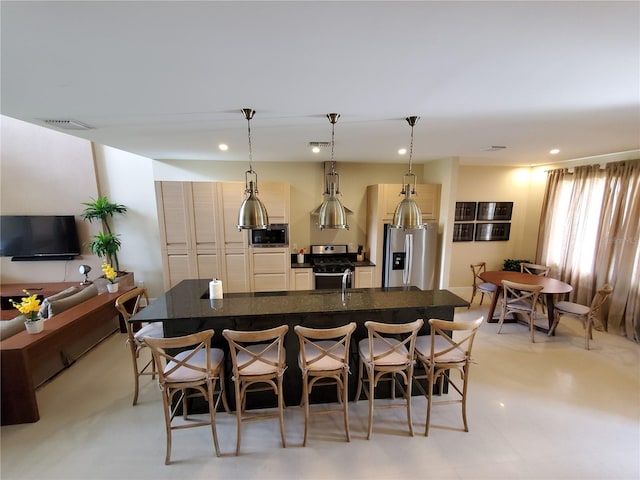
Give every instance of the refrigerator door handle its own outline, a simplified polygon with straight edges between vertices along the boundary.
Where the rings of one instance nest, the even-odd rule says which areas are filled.
[[[408,285],[411,279],[412,267],[412,255],[413,235],[408,233],[405,237],[405,267],[403,271],[403,284]]]

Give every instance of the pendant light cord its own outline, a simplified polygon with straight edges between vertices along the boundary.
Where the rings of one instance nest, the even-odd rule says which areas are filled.
[[[253,172],[252,165],[252,152],[251,131],[250,122],[256,112],[252,109],[248,108],[244,108],[242,111],[247,121],[248,136],[249,156],[249,163],[250,165],[249,172]]]

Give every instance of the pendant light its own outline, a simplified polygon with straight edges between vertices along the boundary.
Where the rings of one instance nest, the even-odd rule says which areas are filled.
[[[257,174],[252,167],[252,151],[250,122],[254,115],[255,111],[246,107],[242,112],[247,120],[248,130],[249,158],[249,169],[245,173],[245,191],[246,197],[241,204],[238,215],[238,222],[237,227],[239,230],[244,229],[266,229],[268,226],[268,215],[265,207],[258,197],[258,185]]]
[[[341,193],[339,187],[339,177],[335,169],[334,153],[335,137],[335,124],[340,115],[336,113],[326,114],[332,126],[331,149],[331,171],[325,177],[325,185],[324,200],[319,210],[319,219],[318,223],[320,229],[348,229],[346,209],[341,203],[338,197]]]
[[[416,177],[412,170],[412,159],[414,132],[414,127],[420,117],[414,116],[405,118],[411,127],[411,136],[409,160],[409,172],[403,176],[403,186],[400,194],[405,196],[396,208],[393,219],[392,228],[412,229],[423,228],[422,219],[422,215],[419,207],[411,195],[416,195]]]

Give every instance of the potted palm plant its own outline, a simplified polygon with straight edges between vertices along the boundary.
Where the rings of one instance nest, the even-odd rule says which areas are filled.
[[[120,271],[117,253],[122,245],[118,235],[113,233],[109,221],[115,214],[126,214],[127,208],[123,205],[110,202],[106,196],[102,196],[89,202],[82,202],[85,208],[81,214],[81,218],[90,222],[97,220],[101,221],[105,231],[101,231],[94,235],[91,240],[87,245],[90,249],[92,253],[102,258],[109,264],[114,266],[116,272]]]

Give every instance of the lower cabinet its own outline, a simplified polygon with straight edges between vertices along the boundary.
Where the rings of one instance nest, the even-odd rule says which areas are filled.
[[[313,273],[311,268],[292,268],[290,276],[290,290],[311,290],[314,288],[313,281]]]
[[[251,250],[252,263],[251,268],[251,291],[257,292],[270,291],[284,291],[289,289],[290,254],[288,248],[256,248]]]
[[[373,284],[374,272],[375,268],[373,267],[355,267],[355,282],[354,288],[373,288]]]
[[[225,293],[241,293],[250,291],[249,270],[249,265],[248,256],[245,249],[241,249],[235,250],[227,249],[224,254],[225,267],[226,275],[223,287]]]

